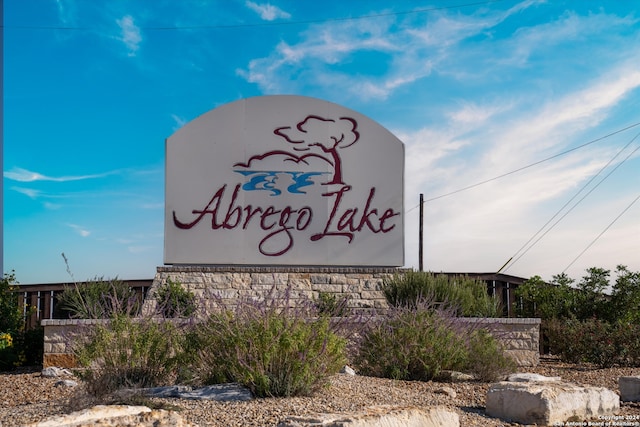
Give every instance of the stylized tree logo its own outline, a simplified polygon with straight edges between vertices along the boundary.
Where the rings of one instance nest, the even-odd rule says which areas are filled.
[[[246,163],[237,163],[233,166],[246,168],[250,167],[253,162],[275,156],[283,156],[285,161],[308,164],[307,159],[311,157],[323,160],[333,167],[333,172],[330,179],[323,185],[346,185],[343,179],[342,161],[340,156],[339,149],[347,148],[356,143],[361,135],[357,130],[357,123],[355,119],[347,117],[342,117],[338,119],[329,119],[314,115],[309,115],[294,127],[288,126],[280,127],[274,130],[275,134],[285,139],[288,143],[293,144],[293,152],[282,150],[273,150],[262,154],[251,156]],[[309,152],[300,155],[295,152]]]
[[[326,185],[337,184],[344,184],[342,177],[342,164],[338,149],[346,148],[356,143],[360,136],[357,130],[357,123],[353,118],[343,117],[337,120],[327,119],[313,115],[309,115],[293,129],[289,126],[277,128],[273,133],[284,138],[290,143],[295,144],[294,150],[299,151],[308,151],[316,147],[331,157],[328,158],[322,155],[318,156],[326,161],[334,167],[334,172],[331,180]]]

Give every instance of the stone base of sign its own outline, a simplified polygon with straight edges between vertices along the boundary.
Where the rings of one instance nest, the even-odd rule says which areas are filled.
[[[290,299],[294,302],[301,299],[317,299],[321,293],[348,298],[348,305],[352,308],[387,308],[388,306],[382,291],[383,280],[405,270],[389,267],[318,267],[256,266],[252,267],[242,266],[166,266],[158,268],[152,285],[148,292],[143,309],[143,313],[152,313],[156,305],[155,290],[170,279],[181,284],[184,288],[203,298],[218,298],[223,303],[232,305],[240,298],[261,298],[272,290],[281,294],[288,290]]]

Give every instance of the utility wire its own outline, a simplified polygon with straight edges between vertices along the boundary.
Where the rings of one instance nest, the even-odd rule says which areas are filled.
[[[294,25],[301,25],[322,23],[352,21],[369,19],[382,17],[393,16],[416,14],[442,10],[456,9],[466,7],[477,6],[500,2],[505,0],[486,0],[482,1],[446,6],[438,6],[407,11],[402,11],[371,14],[353,17],[333,18],[310,20],[293,21],[265,22],[242,24],[212,25],[176,26],[160,26],[138,27],[142,30],[157,31],[188,30],[215,29],[226,29],[243,28]],[[84,31],[91,31],[93,28],[85,27],[59,26],[0,26],[0,28],[16,30],[61,30]]]
[[[632,205],[640,199],[640,195],[638,195],[611,223],[583,250],[562,272],[563,273],[573,265],[592,245],[621,217],[626,211],[630,209]]]
[[[502,178],[532,167],[585,147],[640,125],[640,121],[626,127],[590,141],[586,143],[552,156],[514,170],[491,178],[465,187],[427,199],[423,200],[423,203],[436,200],[468,190],[479,186]],[[420,203],[405,212],[408,213],[414,210],[420,206]]]
[[[640,121],[624,128],[590,141],[586,143],[568,150],[560,153],[514,170],[494,177],[453,191],[424,200],[424,203],[432,201],[452,195],[499,179],[527,169],[542,163],[556,158],[587,146],[632,128],[640,125]]]
[[[594,179],[598,176],[625,150],[640,136],[640,132],[626,144],[622,149],[618,151],[612,159],[602,168],[566,203],[510,258],[510,260],[500,269],[506,271],[519,260],[543,238],[561,221],[601,184],[640,148],[640,146],[637,147],[630,153],[580,199],[568,210],[525,250],[518,256],[519,253],[555,218],[586,188],[592,183]]]

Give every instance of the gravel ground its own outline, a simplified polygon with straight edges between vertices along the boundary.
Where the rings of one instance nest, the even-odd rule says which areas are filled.
[[[184,418],[200,426],[273,426],[287,416],[323,412],[337,412],[356,411],[368,406],[383,404],[425,406],[443,405],[455,410],[460,416],[461,426],[517,426],[484,415],[484,405],[488,384],[473,382],[451,383],[398,381],[342,374],[332,377],[330,387],[312,397],[258,399],[248,402],[221,402],[166,399],[151,399],[155,403],[179,411]],[[90,406],[83,394],[80,386],[76,388],[56,387],[58,379],[44,378],[37,372],[26,371],[0,375],[0,427],[18,426],[43,420],[51,416],[80,409],[85,405]],[[543,358],[539,367],[523,369],[519,372],[531,372],[549,376],[560,376],[564,380],[586,385],[602,386],[618,392],[618,376],[640,375],[640,368],[597,369],[592,367],[563,364],[551,358]],[[640,415],[640,403],[622,403],[620,415]],[[450,387],[456,392],[455,398],[441,392],[443,387]]]

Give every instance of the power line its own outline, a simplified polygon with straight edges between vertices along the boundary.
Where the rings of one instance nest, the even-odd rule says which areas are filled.
[[[590,141],[586,143],[568,150],[560,153],[514,170],[494,177],[453,191],[434,197],[424,200],[425,203],[459,193],[499,179],[516,173],[561,156],[582,148],[632,128],[640,125],[640,121],[624,128]]]
[[[225,29],[246,28],[259,27],[282,26],[301,25],[322,23],[335,22],[353,21],[377,18],[381,17],[405,15],[424,13],[441,10],[445,10],[484,5],[503,1],[505,0],[485,0],[481,1],[447,6],[441,6],[417,9],[408,11],[389,12],[364,15],[353,17],[329,18],[323,19],[292,21],[266,22],[239,24],[203,25],[181,26],[146,26],[138,27],[142,30],[155,31],[190,30]],[[92,31],[92,28],[86,27],[62,26],[0,26],[2,29],[23,30],[50,30],[85,31]]]
[[[518,257],[518,253],[521,251],[556,217],[586,188],[593,182],[595,178],[601,174],[620,154],[640,136],[640,133],[633,138],[620,150],[616,153],[612,159],[602,168],[567,202],[513,255],[510,259],[501,269],[506,271],[518,261],[555,227],[561,221],[600,185],[637,151],[640,149],[640,146],[637,147],[630,153],[580,199],[568,210],[522,253]],[[511,262],[514,257],[516,259]]]
[[[630,209],[632,205],[640,199],[640,194],[611,222],[611,223],[579,254],[562,272],[563,273],[573,265],[592,245],[621,217],[626,211]]]

